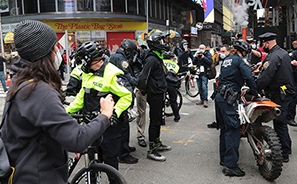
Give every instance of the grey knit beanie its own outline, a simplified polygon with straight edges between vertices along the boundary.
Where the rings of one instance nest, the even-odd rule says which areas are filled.
[[[50,53],[57,41],[57,36],[54,30],[49,26],[39,21],[29,20],[24,20],[19,23],[16,27],[14,31],[14,41],[16,49],[18,52],[21,58],[33,62],[44,57],[45,56]]]

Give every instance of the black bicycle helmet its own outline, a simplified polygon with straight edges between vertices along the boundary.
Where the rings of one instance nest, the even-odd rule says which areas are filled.
[[[251,52],[251,50],[249,46],[248,42],[244,41],[246,40],[240,39],[238,40],[236,40],[233,45],[234,48],[237,49],[242,52],[242,51],[246,51],[247,53],[247,54]]]
[[[175,57],[174,53],[170,51],[165,51],[167,52],[163,53],[163,59],[172,59],[170,58]]]
[[[136,54],[137,52],[137,46],[134,41],[133,41],[130,39],[124,39],[121,43],[121,47],[125,49],[127,51],[131,52],[132,54]]]
[[[77,49],[75,57],[75,60],[81,61],[82,65],[83,66],[81,68],[83,72],[88,73],[90,72],[90,67],[93,59],[97,57],[101,57],[103,55],[103,51],[97,46],[96,42],[92,41],[89,41],[84,43]]]
[[[159,52],[164,51],[168,51],[169,49],[169,45],[166,43],[165,42],[164,38],[165,38],[170,35],[169,34],[165,35],[163,33],[159,32],[156,32],[148,36],[147,43],[149,47],[150,50],[159,51]]]

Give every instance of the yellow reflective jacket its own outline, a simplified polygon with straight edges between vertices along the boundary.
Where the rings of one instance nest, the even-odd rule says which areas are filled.
[[[167,59],[163,59],[163,62],[166,67],[169,71],[171,69],[176,73],[178,73],[179,69],[179,67],[177,63],[171,60]]]
[[[119,98],[117,101],[115,100],[116,103],[114,108],[118,118],[120,117],[121,113],[127,109],[131,104],[133,99],[132,94],[126,87],[126,81],[122,78],[116,76],[120,74],[124,74],[124,72],[111,63],[108,63],[105,67],[103,72],[103,76],[92,74],[94,73],[83,73],[82,78],[82,87],[76,98],[65,111],[69,113],[73,113],[77,112],[84,107],[84,103],[89,103],[85,101],[85,95],[87,90],[93,90],[104,93],[111,93],[115,95]],[[101,101],[95,101],[98,105]]]

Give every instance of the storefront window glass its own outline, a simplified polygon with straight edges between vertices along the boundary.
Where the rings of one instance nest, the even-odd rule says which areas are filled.
[[[113,11],[116,12],[125,12],[125,0],[113,0]]]
[[[138,0],[139,8],[139,14],[142,15],[146,15],[146,7],[147,9],[146,4],[146,0],[144,3],[144,0]]]
[[[127,0],[128,2],[128,13],[137,14],[137,2],[136,1],[138,0]]]
[[[93,11],[93,0],[77,0],[77,10],[80,11]]]
[[[38,13],[37,5],[37,1],[27,0],[23,0],[24,2],[24,14],[37,13]]]
[[[100,11],[111,12],[111,0],[96,0],[96,11]]]
[[[20,15],[22,14],[22,5],[21,0],[17,0],[17,8],[16,5],[12,7],[9,7],[12,9],[10,11],[11,15],[17,15],[17,12],[19,16]],[[14,2],[16,1],[12,0],[10,0]]]
[[[75,10],[75,0],[58,0],[58,11],[61,12],[74,12]]]
[[[156,0],[156,6],[155,4],[156,12],[156,17],[154,18],[160,18],[160,0]]]
[[[156,18],[156,0],[152,0],[151,3],[152,3],[151,5],[152,11],[152,15],[150,16]]]
[[[55,4],[55,0],[41,0],[39,1],[40,3],[40,10],[41,14],[43,12],[54,12],[56,11]]]

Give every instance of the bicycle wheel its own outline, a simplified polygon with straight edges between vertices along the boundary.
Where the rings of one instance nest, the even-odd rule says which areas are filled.
[[[169,97],[168,93],[166,93],[165,100],[165,115],[168,116],[172,116],[173,114],[173,112],[171,106]],[[182,96],[180,92],[178,90],[177,93],[177,103],[179,111],[182,105]]]
[[[119,171],[112,167],[108,165],[99,163],[96,163],[92,164],[88,167],[82,168],[74,177],[71,182],[71,184],[81,184],[85,183],[100,184],[105,184],[110,183],[109,178],[112,178],[112,180],[119,184],[127,184],[127,182],[124,178],[120,173]],[[91,181],[90,180],[89,182],[90,178],[92,178]]]
[[[197,82],[197,80],[192,76],[188,76],[185,80],[185,85],[186,93],[191,97],[196,97],[199,93]]]

